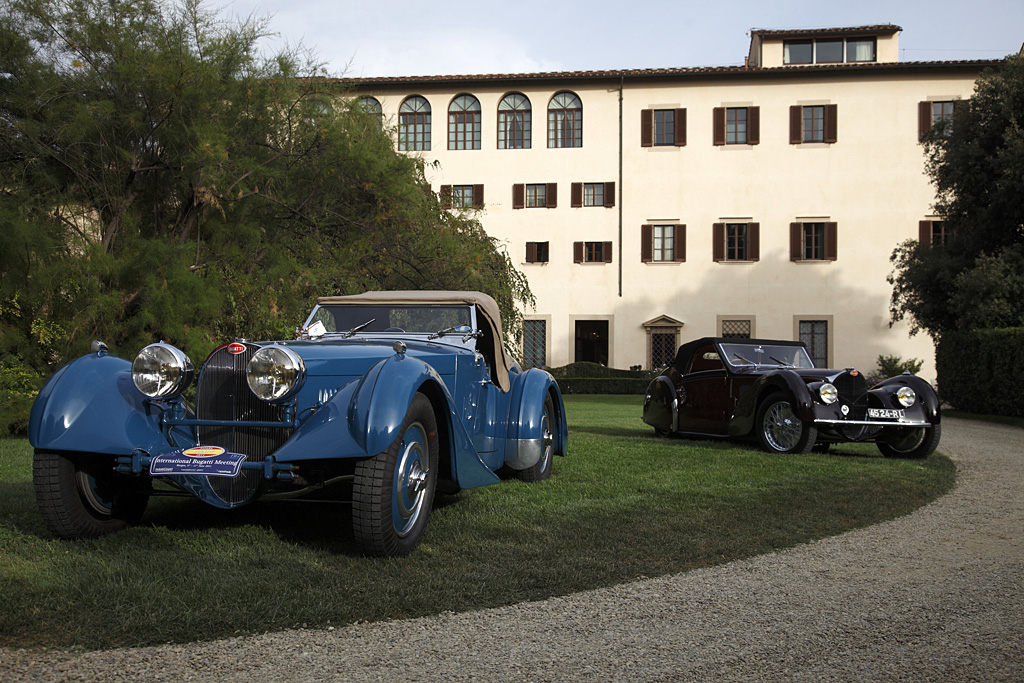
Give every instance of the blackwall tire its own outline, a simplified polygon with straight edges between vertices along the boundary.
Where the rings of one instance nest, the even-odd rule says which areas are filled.
[[[941,424],[936,424],[929,428],[908,429],[905,438],[886,441],[880,441],[876,443],[878,450],[886,457],[893,458],[922,459],[927,457],[935,451],[941,438]]]
[[[423,394],[417,393],[410,404],[398,436],[388,449],[374,457],[357,462],[353,487],[353,532],[356,543],[365,554],[377,556],[402,556],[411,553],[422,539],[432,505],[437,482],[439,447],[436,420],[431,404]]]
[[[758,410],[755,426],[759,442],[762,448],[770,453],[779,454],[804,454],[810,452],[817,438],[817,429],[813,424],[801,420],[793,411],[791,403],[786,397],[776,393],[765,399]]]
[[[48,528],[57,536],[64,539],[94,538],[123,529],[139,522],[147,506],[149,495],[145,481],[114,472],[115,459],[111,455],[36,450],[33,459],[33,482],[38,508]]]

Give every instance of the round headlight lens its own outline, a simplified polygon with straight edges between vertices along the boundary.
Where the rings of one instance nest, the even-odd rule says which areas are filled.
[[[194,368],[190,360],[183,352],[172,346],[161,342],[147,346],[137,355],[132,365],[132,378],[135,385],[142,393],[151,398],[168,398],[179,394],[186,389],[191,382],[194,374]]]
[[[260,349],[254,354],[247,367],[247,382],[253,393],[262,400],[269,401],[281,400],[290,396],[300,387],[305,375],[305,368],[301,357],[289,348],[282,346],[268,346]]]
[[[905,407],[910,407],[914,405],[916,401],[916,393],[910,386],[902,386],[896,393],[896,397],[900,404]]]
[[[819,396],[822,402],[828,405],[835,403],[838,399],[838,392],[835,386],[830,383],[823,383],[819,389]]]

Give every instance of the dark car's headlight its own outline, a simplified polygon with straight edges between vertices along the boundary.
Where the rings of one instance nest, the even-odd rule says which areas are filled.
[[[825,404],[830,405],[834,403],[838,400],[838,392],[836,388],[833,384],[826,382],[821,385],[818,390],[819,399]]]
[[[910,407],[915,404],[917,399],[916,393],[910,386],[901,386],[895,393],[895,397],[902,406],[906,407]]]
[[[275,345],[261,348],[254,354],[247,367],[246,375],[248,384],[253,393],[259,398],[266,401],[278,401],[288,398],[300,388],[305,377],[305,369],[303,359],[288,347]]]
[[[194,377],[194,368],[189,358],[180,350],[161,341],[143,348],[132,363],[132,378],[135,385],[142,393],[151,398],[168,398],[178,395],[188,387]]]

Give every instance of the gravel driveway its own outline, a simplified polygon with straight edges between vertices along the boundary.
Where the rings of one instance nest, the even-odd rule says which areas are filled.
[[[0,650],[0,680],[11,681],[532,681],[1024,681],[1024,430],[948,418],[940,448],[957,462],[961,480],[954,492],[904,518],[776,553],[712,568],[542,601],[468,613],[323,630],[303,630],[191,645],[118,650],[78,654]]]

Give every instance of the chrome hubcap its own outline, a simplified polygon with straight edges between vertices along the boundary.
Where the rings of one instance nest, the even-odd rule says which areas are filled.
[[[393,491],[392,519],[396,533],[400,538],[408,535],[414,528],[423,511],[427,497],[426,484],[429,473],[426,431],[420,423],[414,423],[409,426],[404,435],[399,458],[396,466]]]
[[[764,435],[769,444],[776,450],[784,452],[794,449],[802,435],[803,427],[800,421],[794,414],[790,405],[784,400],[771,406],[765,414],[763,426]]]

